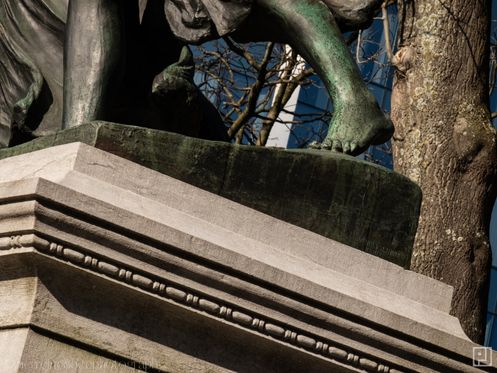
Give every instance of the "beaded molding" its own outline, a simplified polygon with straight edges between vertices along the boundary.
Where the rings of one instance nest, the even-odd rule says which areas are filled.
[[[6,251],[32,247],[50,256],[58,258],[77,266],[89,269],[100,274],[136,287],[187,307],[204,312],[212,316],[287,343],[297,347],[363,370],[367,372],[390,373],[403,373],[386,365],[333,346],[331,341],[321,341],[291,329],[257,317],[243,311],[234,309],[221,304],[216,300],[208,299],[181,289],[176,285],[166,284],[137,273],[75,250],[43,239],[33,234],[6,237],[0,237],[0,251]]]

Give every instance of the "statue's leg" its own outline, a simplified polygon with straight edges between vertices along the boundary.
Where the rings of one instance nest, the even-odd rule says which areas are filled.
[[[257,4],[278,20],[282,28],[281,33],[285,33],[290,44],[299,52],[321,77],[329,92],[334,104],[334,113],[328,134],[321,147],[352,154],[358,154],[367,148],[371,144],[379,144],[387,141],[393,132],[393,127],[391,123],[385,116],[377,104],[375,99],[365,85],[345,43],[343,37],[334,17],[326,5],[318,0],[257,0]]]
[[[120,63],[125,53],[124,49],[125,45],[123,39],[124,11],[121,0],[70,0],[69,5],[64,54],[64,103],[63,126],[65,128],[76,126],[95,119],[105,119],[106,106],[112,98],[112,88],[120,69]]]

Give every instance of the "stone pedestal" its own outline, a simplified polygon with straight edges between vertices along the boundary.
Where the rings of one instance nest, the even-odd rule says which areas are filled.
[[[406,178],[381,167],[344,155],[328,151],[308,150],[287,151],[262,147],[234,145],[188,137],[168,132],[98,121],[65,130],[13,148],[0,149],[0,159],[58,145],[79,141],[127,159],[185,182],[319,234],[388,260],[407,268],[410,263],[413,242],[418,221],[421,192],[418,186]]]
[[[399,266],[110,154],[81,143],[72,143],[5,159],[0,165],[0,372],[129,372],[138,370],[156,372],[429,372],[471,372],[480,370],[472,366],[473,343],[464,335],[457,319],[449,315],[452,291],[449,286],[406,270]]]

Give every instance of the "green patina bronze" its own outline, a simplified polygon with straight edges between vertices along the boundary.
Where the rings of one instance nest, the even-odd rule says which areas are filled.
[[[292,44],[303,55],[306,60],[311,62],[325,84],[333,100],[334,112],[329,132],[321,147],[350,154],[358,154],[371,144],[382,144],[390,138],[393,132],[393,127],[391,123],[385,116],[364,83],[356,65],[352,59],[334,15],[329,12],[325,3],[312,0],[264,0],[265,6],[286,23],[295,25],[301,31],[294,34]],[[352,7],[355,1],[350,1]],[[363,1],[362,6],[367,2]]]
[[[180,55],[185,43],[198,43],[228,35],[242,41],[269,40],[288,43],[301,54],[322,78],[334,102],[335,111],[328,134],[321,147],[350,154],[358,154],[370,145],[385,142],[391,135],[394,129],[366,88],[343,40],[341,31],[365,27],[382,1],[376,0],[146,0],[124,1],[114,0],[0,0],[0,83],[4,94],[0,96],[0,145],[7,146],[94,120],[110,120],[118,123],[141,125],[207,138],[222,138],[220,118],[193,85],[192,74],[184,74],[185,69],[167,68],[179,61],[186,61]],[[213,123],[217,129],[209,130]]]
[[[186,136],[226,140],[226,130],[218,114],[193,84],[194,69],[191,55],[184,42],[197,43],[228,35],[240,41],[269,40],[291,44],[321,76],[334,102],[335,111],[328,135],[320,147],[350,154],[361,153],[368,145],[387,141],[394,129],[365,86],[340,32],[365,26],[371,21],[380,0],[129,0],[0,0],[0,147],[18,145],[0,151],[1,158],[60,144],[81,141],[287,221],[406,267],[409,265],[421,195],[418,187],[406,179],[379,167],[345,156],[315,150],[290,151],[230,145]],[[123,124],[112,124],[94,120],[106,120]],[[158,130],[174,131],[182,135]]]
[[[349,245],[407,268],[410,262],[412,247],[417,225],[421,196],[420,188],[405,177],[378,166],[349,156],[315,150],[299,150],[291,151],[267,148],[240,146],[188,137],[168,132],[103,122],[94,122],[69,129],[19,146],[0,150],[0,159],[25,153],[56,145],[80,141],[117,155],[286,221]]]

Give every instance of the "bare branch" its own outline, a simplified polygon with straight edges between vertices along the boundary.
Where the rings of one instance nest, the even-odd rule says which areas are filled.
[[[270,59],[270,57],[274,47],[274,43],[270,42],[267,46],[263,59],[259,65],[258,76],[254,84],[250,87],[250,91],[248,97],[247,104],[245,108],[239,116],[233,123],[228,130],[228,136],[232,138],[245,126],[248,120],[255,110],[257,101],[264,84],[264,79],[266,75],[266,69]]]
[[[391,64],[395,66],[397,64],[396,57],[393,52],[392,47],[390,36],[390,26],[387,7],[394,2],[390,1],[384,1],[381,6],[383,26],[383,30],[385,39],[385,45],[387,56]]]

